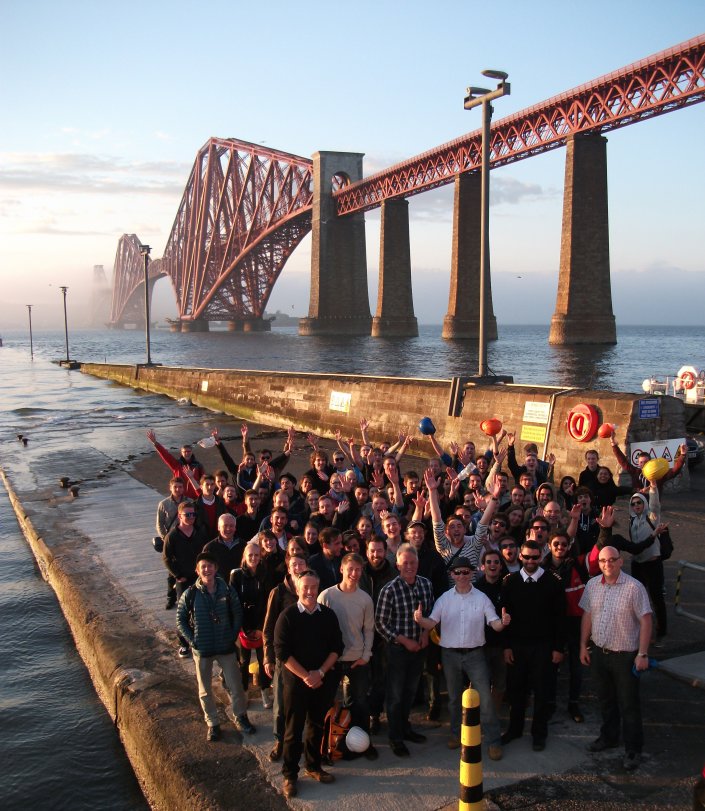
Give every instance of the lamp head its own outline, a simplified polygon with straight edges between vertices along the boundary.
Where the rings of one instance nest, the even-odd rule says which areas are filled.
[[[506,81],[508,77],[508,73],[500,70],[488,69],[481,71],[482,75],[488,78],[491,78],[500,81]]]

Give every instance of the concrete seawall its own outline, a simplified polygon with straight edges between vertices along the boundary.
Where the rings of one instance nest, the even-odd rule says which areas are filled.
[[[525,441],[536,441],[542,456],[552,451],[556,457],[556,469],[578,471],[584,467],[584,452],[595,447],[613,464],[608,440],[595,438],[587,443],[575,441],[565,428],[572,408],[582,403],[594,406],[600,422],[617,424],[616,436],[622,447],[636,441],[676,439],[686,435],[685,413],[682,401],[668,396],[658,398],[658,416],[640,416],[640,402],[646,397],[627,393],[519,385],[478,386],[465,383],[461,417],[448,416],[452,381],[384,377],[168,367],[152,367],[90,363],[81,365],[82,372],[136,388],[191,400],[192,404],[238,417],[280,427],[293,427],[331,438],[339,428],[344,436],[359,435],[359,417],[370,418],[372,442],[395,437],[401,427],[409,427],[417,434],[415,427],[422,415],[431,416],[437,428],[436,438],[443,445],[469,437],[481,445],[480,423],[489,417],[498,417],[509,430],[516,429],[518,454]],[[689,486],[687,470],[677,486]]]

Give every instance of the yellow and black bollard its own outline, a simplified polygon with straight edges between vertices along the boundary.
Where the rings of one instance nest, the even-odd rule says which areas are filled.
[[[459,811],[480,811],[484,809],[480,715],[480,704],[479,693],[470,687],[463,692],[462,701],[461,752],[460,775],[460,788]]]

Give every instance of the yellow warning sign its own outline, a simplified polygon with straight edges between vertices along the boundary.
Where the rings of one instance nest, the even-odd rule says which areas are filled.
[[[533,442],[540,444],[544,443],[546,435],[546,427],[544,426],[523,424],[521,432],[520,439],[524,441]]]

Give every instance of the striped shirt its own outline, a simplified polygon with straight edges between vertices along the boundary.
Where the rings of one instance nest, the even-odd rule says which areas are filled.
[[[647,592],[642,583],[621,571],[616,582],[612,585],[606,582],[603,576],[599,575],[589,580],[579,604],[580,608],[591,615],[591,639],[599,647],[615,651],[635,651],[639,650],[640,634],[640,623],[642,616],[652,613]]]
[[[468,559],[475,569],[479,569],[481,556],[488,533],[488,525],[478,524],[476,534],[472,536],[464,536],[464,541],[462,547],[455,547],[445,533],[445,526],[442,522],[434,523],[433,528],[435,546],[447,567],[454,557],[463,557]],[[449,587],[454,587],[455,583],[448,570]]]
[[[403,580],[401,576],[397,576],[381,589],[375,613],[375,626],[379,634],[389,642],[393,642],[397,634],[419,642],[422,628],[414,620],[413,615],[420,602],[424,617],[429,615],[434,603],[433,589],[430,581],[423,577],[417,576],[414,583],[410,585]]]

